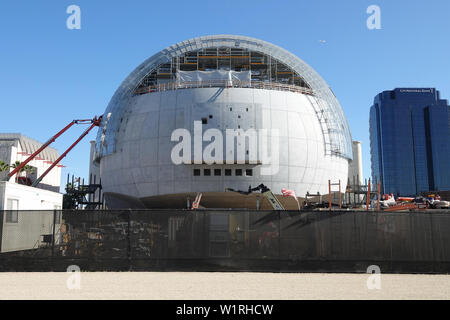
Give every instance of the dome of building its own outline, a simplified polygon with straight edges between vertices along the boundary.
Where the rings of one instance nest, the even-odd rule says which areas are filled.
[[[254,198],[226,191],[226,187],[245,191],[262,183],[279,195],[282,188],[294,190],[299,198],[308,193],[328,194],[328,180],[341,182],[344,191],[348,176],[348,161],[352,159],[352,145],[350,131],[340,104],[327,84],[310,66],[291,53],[270,43],[253,38],[231,35],[217,35],[196,38],[177,43],[152,56],[135,69],[123,82],[113,96],[103,116],[96,140],[94,168],[99,171],[108,206],[112,208],[131,207],[165,208],[170,207],[185,207],[198,192],[202,193],[202,206],[217,208],[252,208],[256,206]]]

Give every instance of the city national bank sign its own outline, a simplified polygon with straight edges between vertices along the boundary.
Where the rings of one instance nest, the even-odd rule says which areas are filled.
[[[400,92],[403,93],[433,93],[433,89],[400,89]]]

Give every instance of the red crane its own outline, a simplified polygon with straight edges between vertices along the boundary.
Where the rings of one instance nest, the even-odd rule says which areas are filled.
[[[52,164],[32,185],[33,187],[37,186],[48,173],[74,148],[93,128],[100,125],[102,118],[102,116],[98,117],[95,117],[92,119],[74,120],[52,137],[37,150],[18,166],[14,170],[9,173],[6,179],[7,181],[13,176],[17,173],[40,153],[66,131],[75,124],[91,124],[89,128],[85,130],[81,136],[55,161]]]

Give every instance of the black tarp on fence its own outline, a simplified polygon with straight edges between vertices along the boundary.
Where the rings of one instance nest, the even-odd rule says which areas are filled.
[[[378,265],[383,272],[407,272],[446,273],[450,271],[450,211],[389,213],[385,212],[319,211],[304,212],[290,211],[200,210],[195,211],[179,210],[65,211],[17,211],[17,222],[11,222],[12,212],[0,212],[0,220],[3,227],[0,232],[0,271],[65,271],[69,265],[76,265],[85,271],[150,271],[154,270],[225,271],[297,271],[320,272],[365,272],[369,265]]]

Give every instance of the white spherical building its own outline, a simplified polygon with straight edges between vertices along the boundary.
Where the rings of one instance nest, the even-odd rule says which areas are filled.
[[[255,208],[257,201],[253,197],[225,191],[226,188],[245,190],[263,183],[279,196],[282,188],[294,190],[298,197],[304,197],[307,192],[328,194],[328,180],[341,183],[345,191],[348,175],[348,164],[352,157],[352,141],[348,125],[338,101],[324,80],[309,66],[295,55],[270,43],[248,37],[229,35],[217,35],[196,38],[178,43],[152,56],[133,71],[118,88],[105,111],[96,142],[94,168],[99,171],[108,207],[113,208],[143,207],[152,208],[185,208],[198,192],[202,193],[201,205],[210,208]],[[284,202],[288,209],[291,204],[287,198]]]

